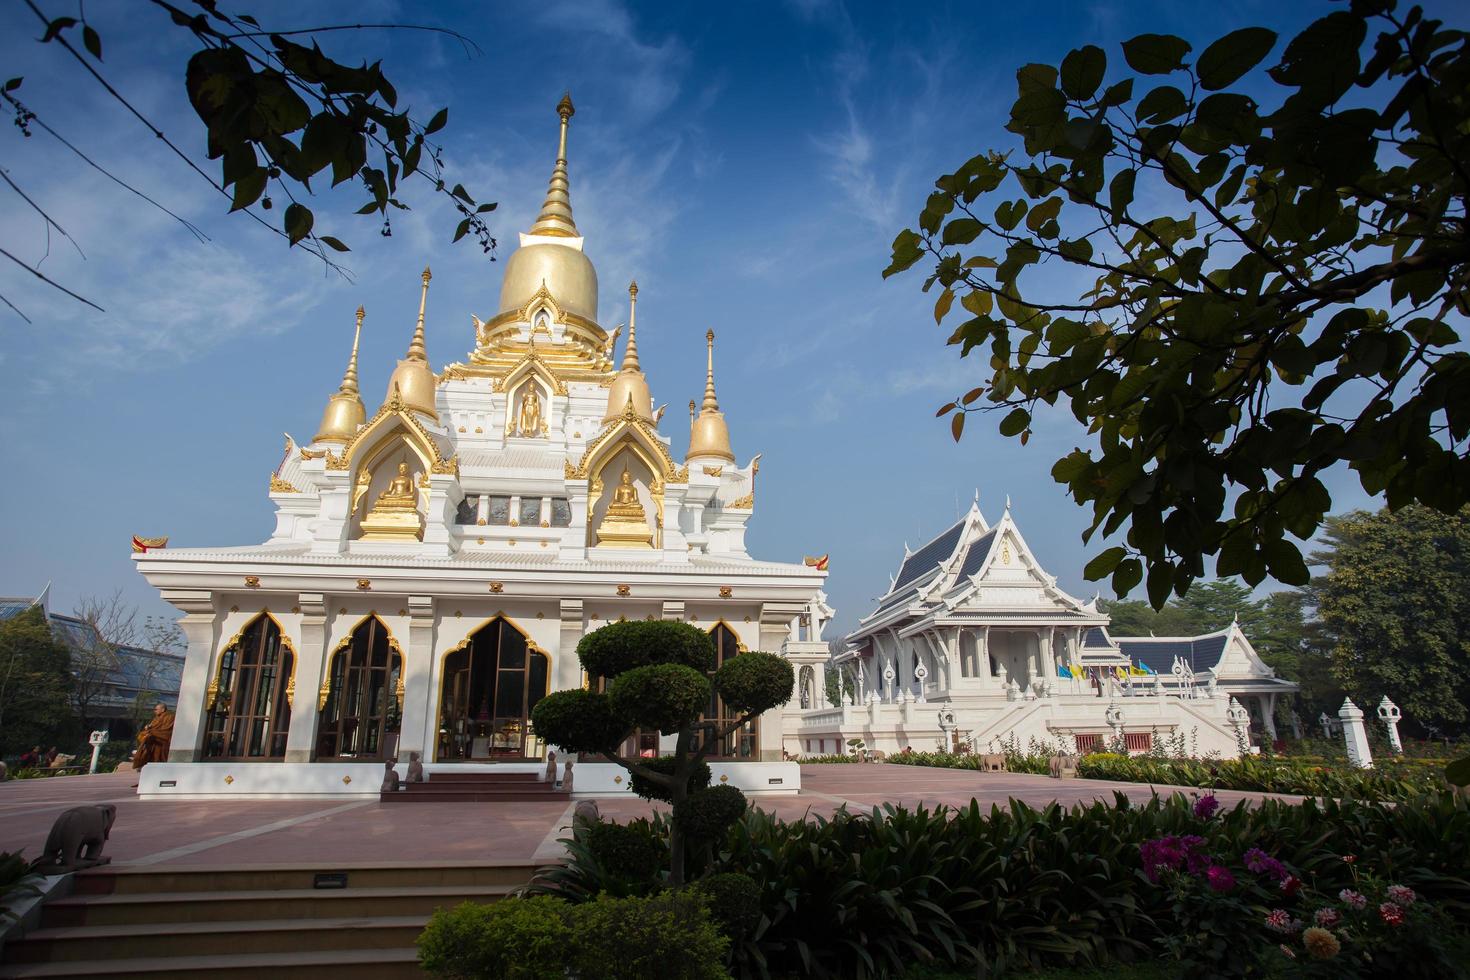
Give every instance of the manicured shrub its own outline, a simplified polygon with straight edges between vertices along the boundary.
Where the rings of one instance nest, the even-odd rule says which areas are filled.
[[[624,825],[611,822],[600,822],[587,829],[586,844],[592,855],[608,875],[635,887],[652,885],[662,867],[667,850],[665,842],[649,830],[647,824],[633,823]]]
[[[550,693],[533,706],[531,720],[533,729],[538,732],[555,732],[556,745],[569,752],[598,753],[622,740],[632,727],[615,715],[607,695],[580,689],[569,689]]]
[[[777,654],[757,651],[740,654],[724,663],[716,673],[715,682],[721,698],[730,709],[739,714],[765,711],[788,702],[795,687],[795,676],[790,662]]]
[[[574,976],[610,980],[719,980],[730,977],[722,962],[730,941],[719,933],[700,895],[688,891],[663,893],[649,898],[615,898],[604,896],[574,907],[570,918],[574,939],[571,965]]]
[[[573,934],[567,920],[572,907],[560,899],[544,896],[511,898],[487,905],[467,901],[451,909],[437,909],[417,941],[420,963],[428,973],[451,980],[564,980]]]
[[[721,873],[699,880],[690,889],[703,897],[712,917],[724,935],[734,941],[740,941],[753,932],[760,919],[760,886],[749,876],[737,873]]]
[[[714,841],[723,837],[731,826],[743,815],[747,807],[746,797],[737,787],[726,785],[719,785],[692,794],[676,806],[673,813],[673,820],[690,838],[701,841]]]
[[[630,773],[630,788],[632,792],[644,799],[672,803],[672,797],[668,790],[654,783],[637,773]],[[692,795],[709,786],[712,776],[708,763],[702,761],[691,768],[688,784],[688,793]],[[673,774],[676,757],[670,756],[663,756],[652,759],[639,760],[639,765],[662,774]]]
[[[618,717],[646,728],[656,728],[663,734],[672,734],[693,722],[710,703],[711,687],[708,678],[698,670],[678,664],[659,664],[632,668],[613,680],[608,690],[608,696],[613,713]]]
[[[632,669],[657,663],[680,664],[706,674],[714,665],[714,645],[710,634],[688,624],[671,621],[631,620],[609,624],[583,636],[577,647],[577,655],[588,676],[612,678]]]

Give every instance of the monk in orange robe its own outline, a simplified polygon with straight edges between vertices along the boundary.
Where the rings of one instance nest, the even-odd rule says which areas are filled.
[[[137,735],[138,747],[133,755],[131,762],[134,771],[141,770],[146,763],[166,761],[174,727],[175,715],[161,704],[155,705],[153,718]]]

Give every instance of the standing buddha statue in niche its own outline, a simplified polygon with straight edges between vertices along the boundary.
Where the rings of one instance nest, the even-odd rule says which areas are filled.
[[[541,435],[544,427],[542,419],[540,399],[535,384],[528,384],[521,405],[516,424],[516,434],[525,437],[533,437]]]

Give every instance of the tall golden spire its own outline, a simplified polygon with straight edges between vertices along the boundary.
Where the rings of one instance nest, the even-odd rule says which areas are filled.
[[[638,417],[653,423],[651,394],[638,359],[636,341],[636,298],[639,290],[635,281],[629,284],[630,309],[629,322],[629,334],[621,369],[610,384],[607,410],[603,422],[615,420],[630,410]]]
[[[567,140],[569,120],[576,113],[568,92],[556,106],[561,123],[557,156],[541,211],[528,234],[567,237],[581,237],[574,223],[569,196],[569,188],[567,168]]]
[[[707,374],[703,404],[698,417],[693,420],[690,445],[686,460],[708,457],[734,462],[735,460],[725,419],[719,408],[716,396],[713,372],[713,353],[714,333],[712,329],[706,332],[707,350]]]
[[[356,314],[356,324],[352,348],[348,364],[338,391],[331,396],[324,412],[319,430],[313,441],[346,443],[365,421],[365,408],[360,397],[358,382],[358,351],[362,324],[366,312],[360,305]]]
[[[427,266],[421,276],[422,285],[420,304],[416,326],[405,358],[399,361],[390,378],[385,401],[391,401],[396,393],[405,408],[416,411],[437,419],[435,404],[435,379],[427,358],[425,339],[425,314],[428,289],[432,274]]]
[[[711,412],[719,410],[715,389],[713,370],[713,353],[714,333],[711,328],[706,334],[707,346],[707,376],[702,411]]]

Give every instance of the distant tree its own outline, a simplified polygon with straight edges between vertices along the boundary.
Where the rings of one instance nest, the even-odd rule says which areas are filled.
[[[460,184],[449,185],[444,176],[442,148],[430,138],[447,124],[448,109],[417,117],[398,106],[397,90],[377,63],[354,66],[332,59],[319,47],[318,36],[341,31],[383,30],[431,32],[455,39],[469,51],[477,50],[469,39],[449,29],[394,23],[331,25],[302,29],[268,29],[247,13],[226,13],[215,0],[151,0],[137,6],[140,24],[150,12],[159,18],[146,28],[161,34],[173,29],[189,32],[199,47],[180,74],[185,94],[207,132],[204,148],[209,159],[220,161],[216,178],[127,98],[124,82],[104,76],[103,39],[80,5],[75,16],[50,16],[33,0],[22,0],[36,18],[40,42],[65,53],[154,138],[144,145],[161,145],[230,203],[230,212],[242,211],[293,246],[299,245],[345,275],[331,256],[350,249],[340,238],[318,232],[314,211],[304,200],[316,194],[313,178],[333,186],[355,183],[369,198],[356,213],[381,217],[380,234],[391,235],[391,210],[408,210],[400,197],[400,182],[417,175],[454,205],[461,217],[453,240],[472,234],[487,254],[496,244],[481,216],[497,205],[480,203]],[[208,240],[198,228],[116,176],[87,152],[87,134],[63,136],[20,99],[23,77],[6,79],[0,93],[25,138],[40,130],[99,173],[175,219],[201,241]],[[47,235],[70,237],[43,205],[4,175],[11,190],[45,221]],[[94,308],[102,308],[46,276],[39,268],[0,247],[0,256],[32,273],[39,280]],[[279,225],[256,211],[279,209]],[[0,300],[26,320],[22,312],[1,295]]]
[[[824,693],[825,701],[828,706],[837,707],[841,706],[843,702],[843,695],[855,695],[855,686],[850,676],[847,672],[835,669],[829,664],[825,676],[825,688]]]
[[[105,697],[121,664],[119,648],[136,643],[139,636],[136,607],[126,602],[120,588],[108,597],[85,596],[74,610],[73,615],[89,627],[80,642],[73,644],[71,650],[71,665],[74,681],[72,696],[81,729],[85,732],[91,731],[97,720],[96,711],[99,701]]]
[[[0,623],[0,753],[14,754],[38,745],[46,748],[75,738],[76,730],[71,696],[72,680],[69,647],[55,637],[41,607],[33,607]]]
[[[729,786],[709,787],[710,770],[705,760],[726,737],[766,711],[788,702],[796,682],[790,663],[776,654],[748,651],[728,660],[714,671],[714,646],[710,635],[688,624],[669,621],[630,621],[609,624],[582,637],[576,652],[590,680],[607,680],[607,692],[577,689],[553,692],[538,702],[531,716],[537,737],[566,751],[599,755],[629,771],[631,788],[642,797],[672,804],[670,885],[683,886],[687,844],[715,841],[746,809],[740,790]],[[677,736],[674,755],[653,760],[621,758],[618,753],[621,742],[638,729]],[[739,718],[724,724],[700,719],[717,698]]]
[[[1309,588],[1330,651],[1333,675],[1367,712],[1386,694],[1403,710],[1407,723],[1464,730],[1470,722],[1470,559],[1470,511],[1447,515],[1425,507],[1410,506],[1393,513],[1356,512],[1326,521],[1325,548],[1312,556],[1325,570]]]
[[[1096,443],[1057,460],[1051,473],[1093,517],[1083,540],[1124,531],[1124,542],[1093,557],[1085,571],[1124,596],[1142,581],[1155,609],[1203,575],[1210,555],[1218,575],[1305,585],[1310,575],[1296,542],[1314,537],[1333,504],[1322,474],[1344,466],[1393,509],[1416,501],[1451,514],[1470,501],[1470,358],[1459,333],[1470,308],[1470,48],[1465,34],[1388,0],[1360,0],[1334,8],[1285,44],[1274,67],[1255,73],[1277,47],[1277,33],[1257,26],[1230,32],[1190,59],[1191,43],[1179,37],[1147,33],[1121,43],[1124,72],[1096,45],[1072,50],[1058,65],[1024,65],[1007,129],[1021,139],[1018,149],[981,153],[938,181],[913,229],[898,234],[886,277],[932,260],[924,288],[937,287],[935,321],[962,314],[949,339],[966,356],[981,351],[975,386],[941,408],[958,440],[970,411],[1001,412],[999,432],[1027,442],[1035,412],[1060,404],[1085,426]]]
[[[1168,601],[1163,608],[1156,610],[1146,602],[1135,600],[1104,600],[1101,605],[1111,618],[1110,633],[1122,637],[1155,635],[1166,636],[1197,635],[1222,629],[1238,618],[1247,633],[1251,634],[1262,605],[1251,598],[1251,590],[1233,581],[1213,580],[1195,582],[1183,596]]]

